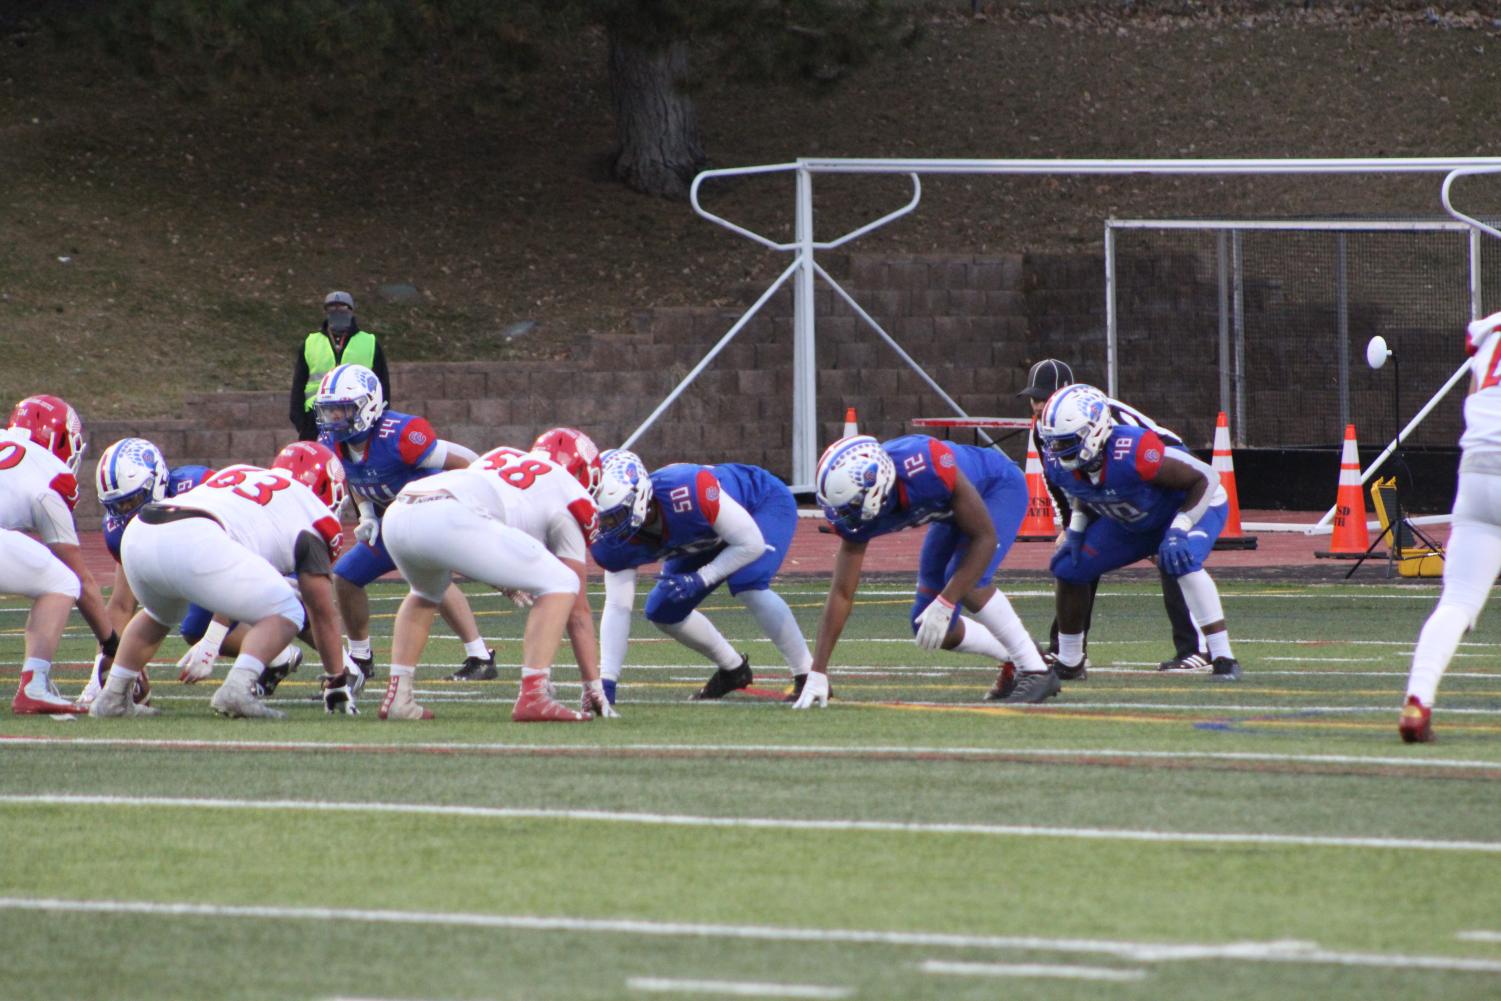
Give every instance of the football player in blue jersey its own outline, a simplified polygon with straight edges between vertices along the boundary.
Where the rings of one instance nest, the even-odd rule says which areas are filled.
[[[1227,496],[1215,471],[1180,445],[1166,444],[1152,428],[1117,423],[1108,398],[1092,385],[1076,384],[1058,390],[1046,403],[1036,429],[1044,448],[1045,475],[1068,495],[1071,510],[1065,540],[1050,564],[1056,580],[1060,671],[1067,673],[1083,663],[1083,639],[1091,585],[1107,572],[1155,555],[1160,569],[1177,579],[1194,620],[1202,631],[1212,659],[1212,678],[1237,681],[1242,671],[1233,654],[1217,588],[1202,566],[1227,519]]]
[[[386,410],[381,383],[372,370],[356,364],[336,366],[323,377],[313,402],[320,443],[333,450],[343,464],[349,492],[360,515],[355,534],[358,543],[340,558],[333,568],[336,592],[349,643],[349,655],[368,680],[374,667],[369,631],[369,603],[364,587],[396,567],[380,537],[380,522],[385,509],[407,483],[445,469],[463,468],[478,457],[474,452],[458,444],[439,439],[429,422],[422,417]],[[464,644],[465,662],[450,680],[491,680],[497,677],[493,652],[486,647],[466,598],[456,585],[450,585],[439,611]]]
[[[664,567],[643,605],[646,618],[665,633],[714,662],[716,671],[692,698],[717,699],[750,685],[753,679],[748,658],[737,652],[697,606],[722,583],[745,605],[790,666],[796,691],[801,691],[812,661],[807,644],[787,602],[769,588],[786,555],[797,525],[796,503],[789,489],[777,477],[759,467],[730,463],[713,465],[673,464],[649,474],[634,452],[615,450],[605,453],[596,499],[601,529],[589,552],[605,572],[606,592],[601,622],[601,675],[608,699],[613,703],[630,630],[637,567],[661,561]]]
[[[883,443],[868,435],[855,435],[833,442],[819,459],[815,492],[835,533],[841,539],[815,645],[812,672],[794,708],[826,705],[829,690],[827,670],[835,647],[853,607],[866,547],[873,538],[931,522],[922,546],[916,590],[909,617],[918,646],[928,650],[944,649],[1018,664],[1017,684],[1002,702],[1039,702],[1058,693],[1058,682],[1006,597],[993,585],[994,574],[1015,540],[1028,503],[1025,475],[1006,455],[991,449],[947,443],[922,435],[902,436]],[[961,603],[970,616],[956,614]],[[1043,679],[1039,685],[1022,679]]]

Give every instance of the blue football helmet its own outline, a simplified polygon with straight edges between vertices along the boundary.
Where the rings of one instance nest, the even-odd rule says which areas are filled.
[[[648,471],[638,456],[624,449],[613,449],[604,453],[601,458],[602,466],[598,485],[593,492],[599,516],[599,538],[616,542],[630,538],[645,524],[653,494],[653,489]]]
[[[338,365],[323,376],[314,399],[315,417],[320,433],[335,442],[361,442],[368,435],[385,410],[383,391],[378,378],[370,368],[354,364]]]
[[[1103,457],[1105,444],[1114,426],[1109,400],[1100,390],[1086,384],[1075,384],[1056,391],[1048,400],[1037,423],[1038,436],[1045,451],[1067,470],[1089,470],[1098,466]]]
[[[890,457],[873,436],[853,435],[836,441],[826,449],[818,464],[816,475],[816,496],[829,523],[846,532],[857,532],[862,524],[876,518],[884,510],[896,480],[895,467]]]
[[[97,465],[96,484],[100,501],[108,513],[117,518],[128,518],[147,503],[164,499],[168,490],[169,472],[159,449],[150,441],[140,438],[124,438],[110,445],[103,453]]]

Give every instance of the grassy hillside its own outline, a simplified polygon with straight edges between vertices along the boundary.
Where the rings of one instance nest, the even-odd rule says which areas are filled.
[[[365,324],[384,333],[392,360],[559,354],[573,338],[620,330],[631,312],[655,304],[716,302],[777,272],[778,260],[696,217],[686,205],[633,194],[604,178],[600,164],[612,141],[601,37],[586,35],[550,55],[550,68],[504,96],[453,86],[427,94],[355,92],[332,77],[186,95],[172,80],[148,85],[33,31],[0,36],[0,352],[0,400],[44,390],[70,396],[87,415],[173,415],[187,391],[283,387],[299,337],[317,321],[322,293],[336,287],[355,292]],[[829,95],[706,79],[699,109],[715,166],[784,162],[801,155],[1029,157],[1413,156],[1491,154],[1501,38],[1492,12],[1352,11],[1317,5],[1004,3],[972,19],[966,2],[933,7],[917,48],[862,71]],[[1438,212],[1437,178],[1227,180],[930,178],[920,212],[858,246],[899,250],[1020,250],[1098,245],[1104,216]],[[893,179],[820,180],[821,236],[900,204],[906,187]],[[723,186],[710,195],[715,209],[774,233],[788,230],[792,185],[783,177]],[[380,301],[378,286],[407,281],[423,294],[415,305]],[[536,332],[508,347],[499,333],[517,321],[537,320]],[[1484,208],[1486,185],[1473,181],[1464,191]]]

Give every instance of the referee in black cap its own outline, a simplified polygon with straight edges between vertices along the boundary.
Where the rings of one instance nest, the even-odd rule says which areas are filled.
[[[1207,653],[1200,649],[1200,636],[1193,623],[1177,579],[1159,569],[1166,611],[1171,624],[1175,651],[1174,659],[1159,663],[1159,670],[1174,671],[1208,670],[1211,663]],[[1029,371],[1027,386],[1016,395],[1030,400],[1033,422],[1030,432],[1031,447],[1040,457],[1043,451],[1036,424],[1049,397],[1058,390],[1075,382],[1071,367],[1059,359],[1047,358],[1035,363]],[[1086,657],[1076,669],[1069,669],[1057,661],[1058,627],[1055,618],[1050,629],[1050,641],[1046,659],[1062,681],[1082,680],[1088,676],[1087,637],[1095,592],[1099,583],[1097,579],[1091,586],[1090,606],[1085,615]],[[1136,409],[1112,399],[1110,403],[1114,423],[1150,428],[1168,444],[1182,444],[1180,436],[1162,427]],[[1046,480],[1055,510],[1065,518],[1070,508],[1066,493],[1050,480]],[[999,679],[986,699],[999,699],[1002,683]]]

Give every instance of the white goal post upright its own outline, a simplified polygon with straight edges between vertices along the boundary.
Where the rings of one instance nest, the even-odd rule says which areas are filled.
[[[821,277],[959,416],[969,416],[816,262],[816,252],[836,249],[916,209],[921,197],[922,175],[1243,175],[1436,173],[1448,175],[1440,192],[1445,209],[1462,221],[1501,239],[1500,232],[1454,210],[1449,200],[1449,188],[1457,176],[1501,172],[1501,157],[1443,158],[1211,159],[1111,160],[1089,159],[886,159],[803,157],[796,162],[704,171],[694,179],[689,201],[698,215],[769,249],[794,255],[788,267],[624,443],[628,448],[649,428],[790,276],[795,273],[791,485],[794,492],[812,491],[819,452],[816,386],[814,275]],[[795,172],[796,204],[793,242],[779,243],[704,209],[699,189],[707,179]],[[816,240],[813,176],[820,174],[907,175],[914,191],[909,203],[831,241]],[[1107,348],[1108,389],[1118,393],[1114,344]]]

